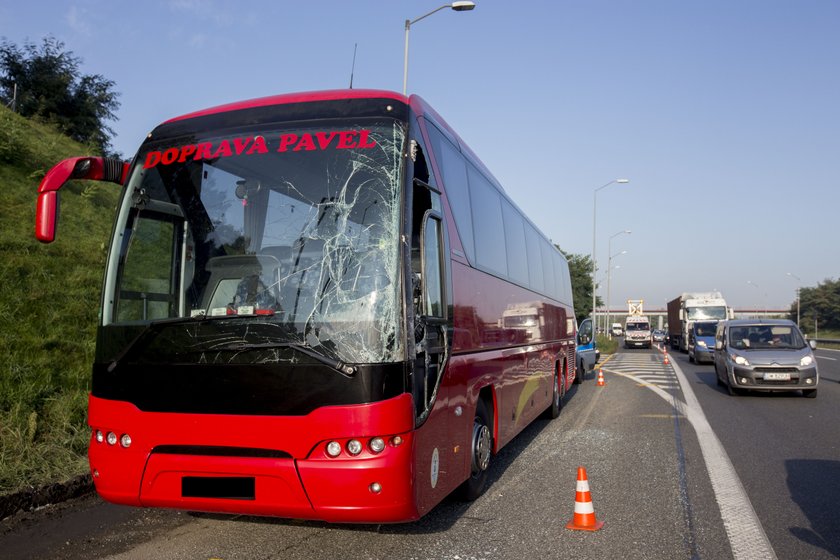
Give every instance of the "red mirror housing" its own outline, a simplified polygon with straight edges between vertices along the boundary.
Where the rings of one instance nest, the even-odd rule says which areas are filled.
[[[36,215],[35,235],[38,240],[44,243],[51,243],[55,238],[58,217],[59,203],[59,191],[69,179],[76,179],[97,180],[123,184],[127,177],[129,164],[112,158],[90,157],[76,157],[64,160],[52,168],[45,176],[39,185]]]

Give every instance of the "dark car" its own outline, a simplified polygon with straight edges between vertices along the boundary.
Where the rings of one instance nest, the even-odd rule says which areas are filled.
[[[812,350],[816,347],[815,341],[807,342],[796,324],[789,320],[742,320],[721,321],[717,326],[715,338],[714,364],[718,384],[726,387],[731,395],[747,391],[802,391],[804,397],[816,398],[819,379],[817,363]]]

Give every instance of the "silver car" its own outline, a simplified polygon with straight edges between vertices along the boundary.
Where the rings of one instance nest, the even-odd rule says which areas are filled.
[[[727,387],[730,395],[748,391],[802,391],[804,397],[816,398],[819,379],[817,364],[813,351],[816,346],[814,341],[807,342],[794,322],[787,320],[736,320],[720,321],[715,334],[714,362],[718,385]]]

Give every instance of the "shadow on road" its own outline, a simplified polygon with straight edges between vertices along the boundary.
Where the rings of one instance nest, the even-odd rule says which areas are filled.
[[[840,462],[829,460],[789,460],[785,462],[787,473],[787,483],[792,499],[800,508],[810,522],[810,527],[793,527],[789,529],[792,535],[807,543],[825,550],[836,557],[840,557],[840,493],[840,487],[836,484],[840,476]]]

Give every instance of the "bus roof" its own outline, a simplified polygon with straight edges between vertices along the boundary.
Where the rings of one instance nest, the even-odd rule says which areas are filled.
[[[307,102],[324,101],[347,99],[382,98],[390,98],[408,104],[408,97],[392,91],[368,89],[343,89],[341,90],[330,90],[282,94],[240,101],[221,105],[204,109],[169,119],[165,123],[173,122],[203,116],[251,108]]]

